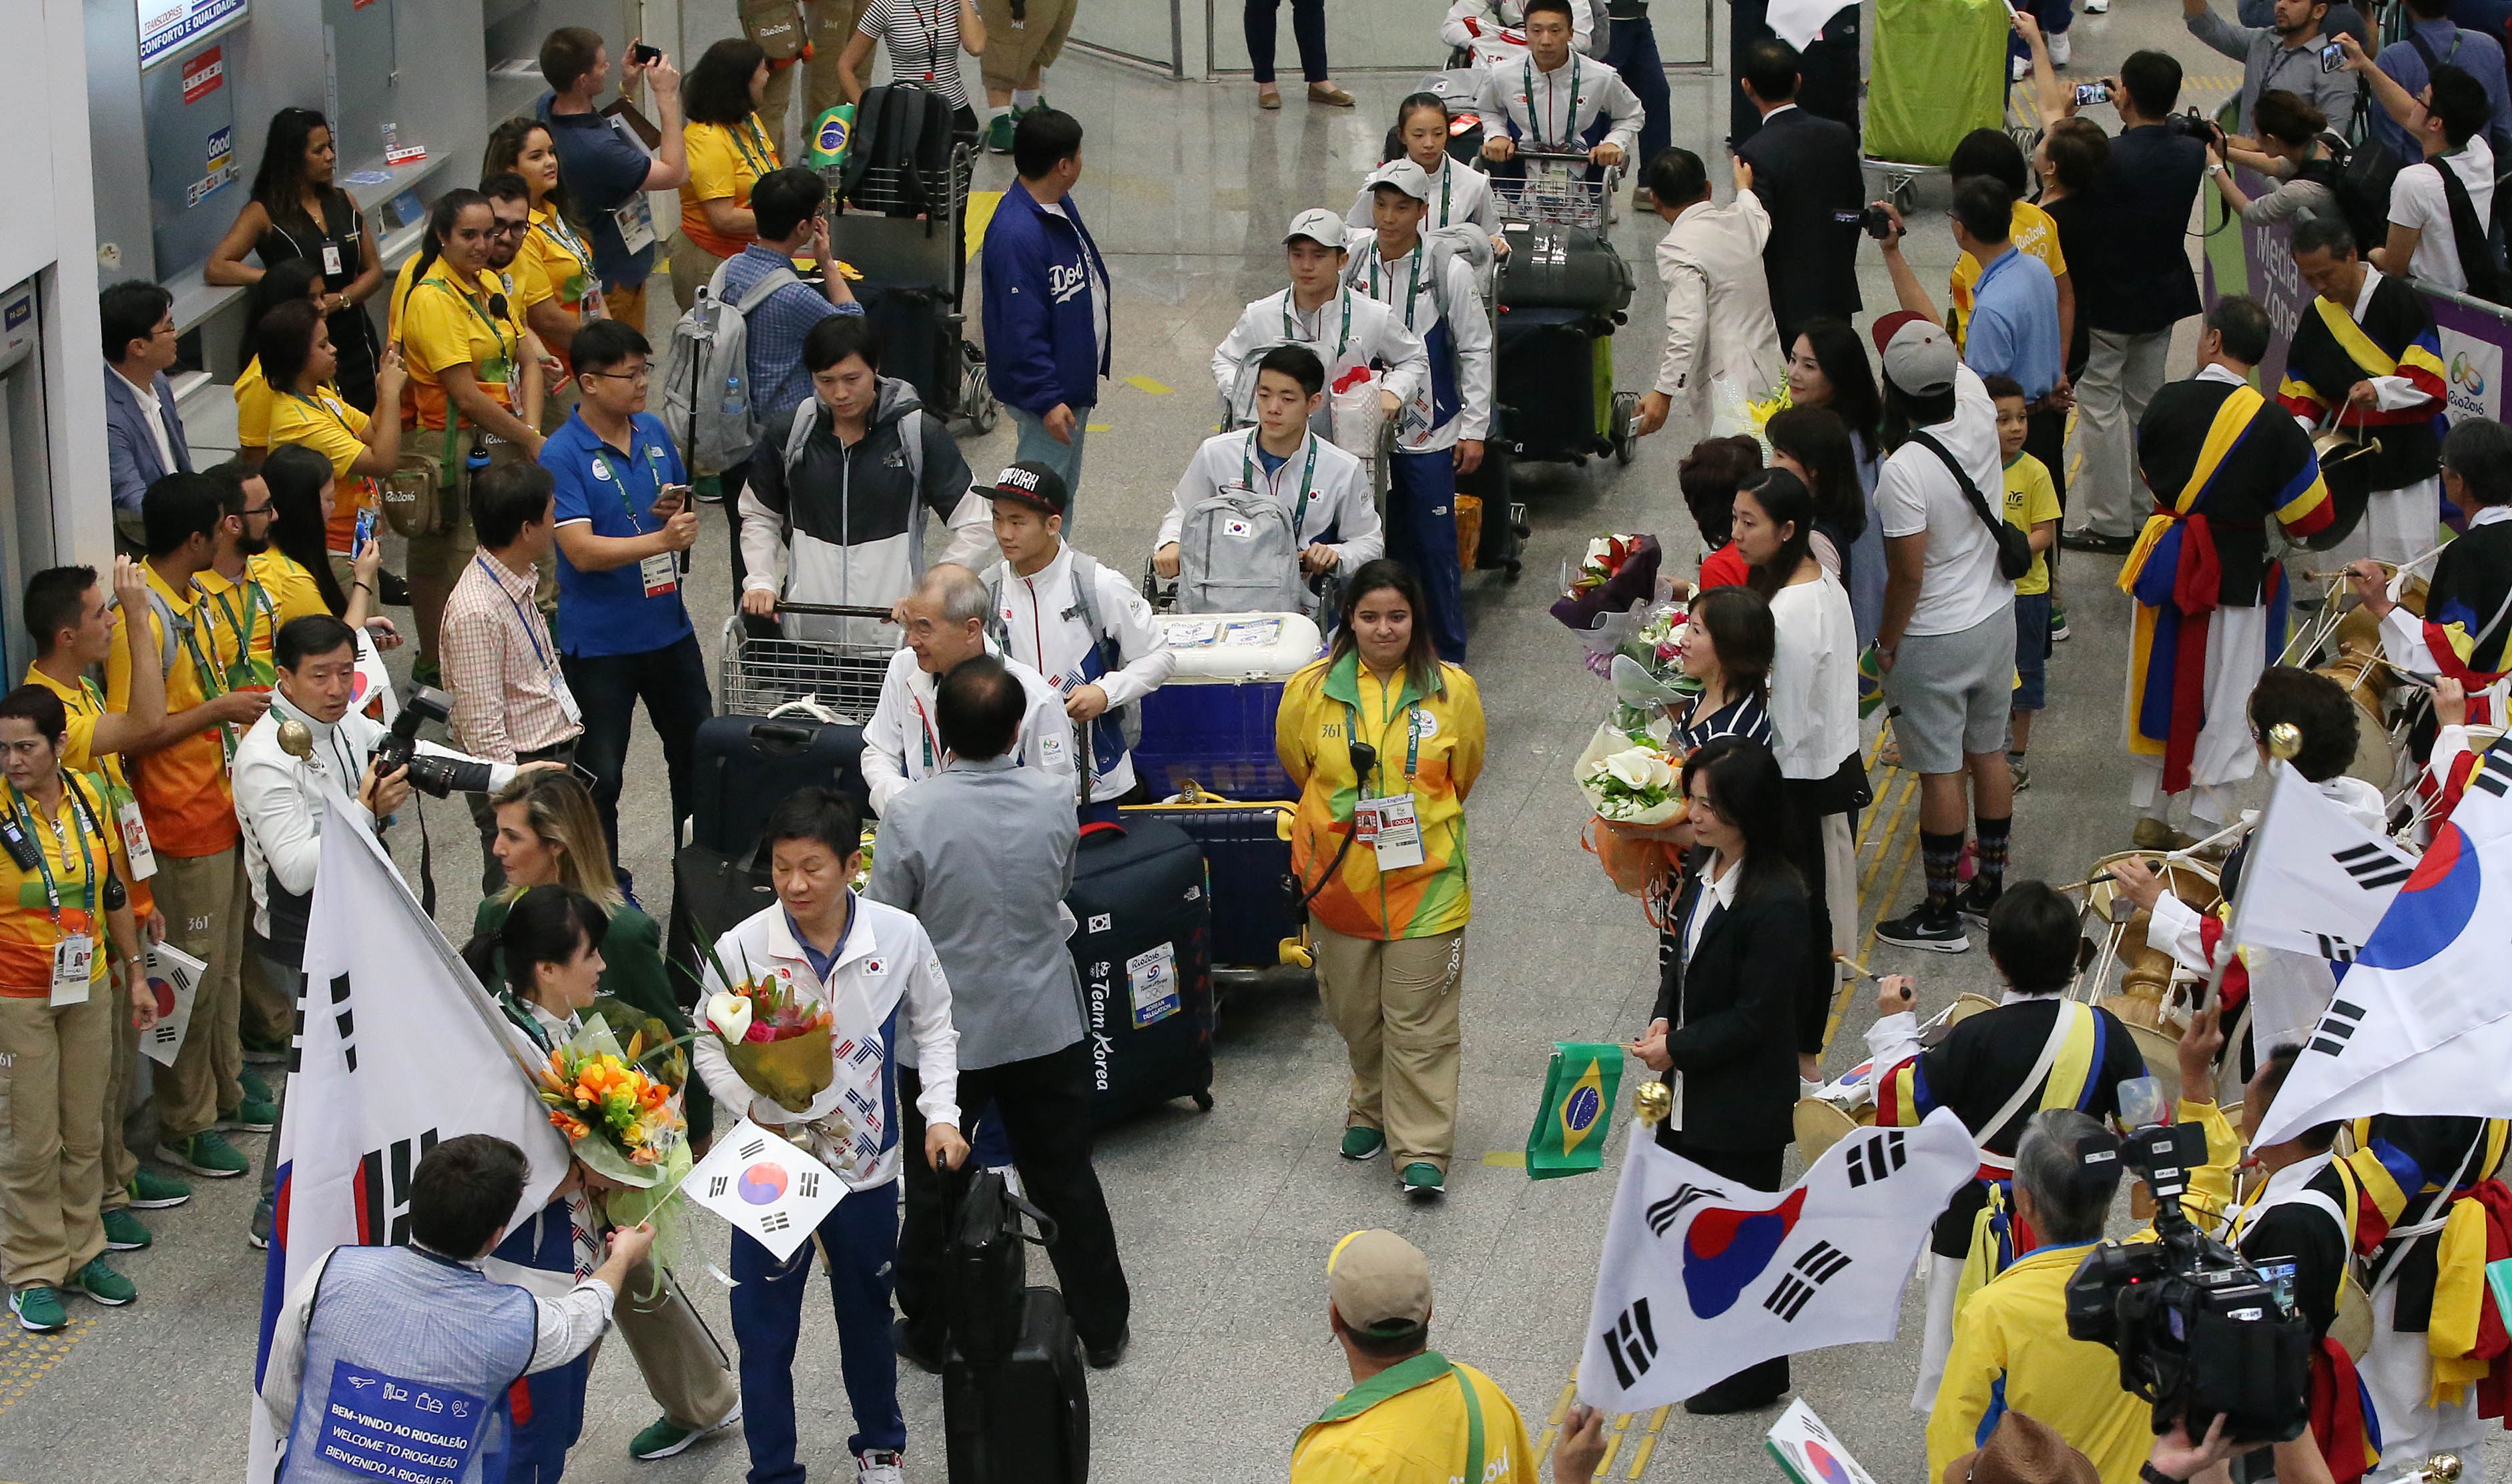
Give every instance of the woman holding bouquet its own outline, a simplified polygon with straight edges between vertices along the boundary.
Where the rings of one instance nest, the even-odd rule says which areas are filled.
[[[1749,587],[1766,597],[1778,641],[1770,677],[1771,742],[1791,808],[1788,853],[1804,883],[1813,929],[1796,1005],[1800,1078],[1817,1082],[1837,972],[1834,956],[1854,950],[1855,867],[1852,821],[1869,798],[1859,744],[1854,621],[1846,590],[1810,550],[1817,518],[1811,491],[1793,473],[1776,468],[1738,492],[1733,522],[1738,548],[1750,565]]]
[[[1438,660],[1429,630],[1420,581],[1400,563],[1383,559],[1364,564],[1349,580],[1331,651],[1287,682],[1276,721],[1276,757],[1301,793],[1292,828],[1293,866],[1308,907],[1321,996],[1348,1047],[1353,1078],[1341,1154],[1361,1161],[1389,1150],[1402,1191],[1421,1199],[1440,1195],[1453,1149],[1459,1066],[1463,934],[1471,912],[1464,805],[1483,764],[1484,720],[1475,684],[1462,668]]]
[[[1673,1112],[1656,1130],[1660,1145],[1711,1171],[1759,1191],[1781,1191],[1796,1095],[1793,1058],[1795,967],[1805,948],[1805,891],[1786,852],[1786,805],[1780,769],[1767,748],[1740,736],[1711,739],[1687,760],[1680,778],[1696,843],[1671,921],[1679,951],[1665,967],[1653,1020],[1629,1048],[1650,1070],[1668,1074]],[[1788,1387],[1787,1360],[1782,1356],[1731,1376],[1685,1401],[1688,1413],[1715,1414],[1752,1410],[1774,1403]]]
[[[607,914],[607,927],[600,936],[599,995],[659,1024],[670,1039],[689,1035],[689,1020],[673,996],[655,922],[624,897],[616,881],[590,794],[579,780],[564,769],[542,768],[524,773],[493,798],[497,831],[493,846],[507,878],[507,890],[483,901],[475,916],[474,938],[494,940],[520,898],[535,889],[561,887],[589,899]],[[618,1302],[613,1316],[663,1414],[630,1442],[631,1457],[648,1461],[674,1455],[738,1417],[739,1386],[719,1346],[667,1269],[642,1269]],[[702,1083],[692,1078],[683,1087],[684,1111],[692,1147],[701,1147],[711,1132],[713,1104]],[[501,983],[503,971],[494,956],[483,983]],[[612,1028],[621,1036],[633,1031],[625,1025]]]

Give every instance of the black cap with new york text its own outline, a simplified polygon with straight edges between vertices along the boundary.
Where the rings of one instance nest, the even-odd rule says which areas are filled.
[[[1028,504],[1050,515],[1063,516],[1068,509],[1070,494],[1064,480],[1054,469],[1039,461],[1020,461],[1003,468],[992,488],[995,494]]]

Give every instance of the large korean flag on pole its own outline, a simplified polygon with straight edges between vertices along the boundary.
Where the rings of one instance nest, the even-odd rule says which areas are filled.
[[[2273,1145],[2320,1122],[2378,1113],[2512,1117],[2512,752],[2491,749],[2451,819],[2442,825],[2368,940],[2338,976],[2335,993],[2307,1036],[2299,1058],[2263,1117],[2254,1147]]]
[[[1582,1400],[1615,1414],[1681,1401],[1743,1368],[1773,1358],[1840,1344],[1890,1340],[1896,1333],[1904,1289],[1935,1220],[1956,1189],[1979,1172],[1979,1148],[1956,1114],[1941,1108],[1916,1128],[1865,1130],[1838,1143],[1787,1192],[1753,1191],[1660,1148],[1643,1134],[1631,1142],[1607,1230],[1578,1386]]]
[[[278,1157],[277,1211],[269,1249],[254,1386],[257,1393],[277,1314],[298,1280],[337,1245],[406,1243],[410,1180],[420,1157],[444,1138],[488,1133],[519,1144],[530,1162],[530,1177],[518,1210],[542,1207],[569,1165],[568,1149],[549,1121],[497,1009],[417,903],[359,813],[328,789],[305,956],[306,989]],[[277,1470],[276,1436],[256,1398],[252,1404],[249,1484],[266,1484]]]

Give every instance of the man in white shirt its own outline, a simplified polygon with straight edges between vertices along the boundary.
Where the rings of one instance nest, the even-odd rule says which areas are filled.
[[[1887,548],[1888,587],[1876,644],[1887,698],[1897,709],[1896,738],[1905,766],[1921,774],[1920,842],[1927,881],[1927,899],[1905,916],[1877,925],[1879,941],[1946,954],[1968,951],[1964,917],[1983,917],[2002,889],[2012,820],[2012,780],[2005,753],[2014,669],[2013,581],[2001,574],[1988,490],[2004,490],[1993,402],[1978,374],[1962,364],[1945,330],[1906,308],[1879,318],[1872,331],[1885,371],[1884,396],[1914,431],[1878,476],[1876,506]],[[1977,826],[1976,875],[1972,886],[1957,899],[1968,804]]]
[[[1133,703],[1167,681],[1177,662],[1152,610],[1134,583],[1062,541],[1063,517],[1071,496],[1061,477],[1042,463],[1023,461],[1003,469],[993,486],[993,529],[1005,559],[983,574],[990,601],[989,634],[1003,654],[1036,670],[1064,697],[1066,715],[1080,727],[1080,762],[1089,780],[1084,819],[1114,821],[1119,801],[1140,790],[1130,749],[1140,724]]]
[[[1734,168],[1736,198],[1724,208],[1711,205],[1711,188],[1704,162],[1689,150],[1670,147],[1649,162],[1649,183],[1656,214],[1670,224],[1657,248],[1657,270],[1667,294],[1667,333],[1654,388],[1642,398],[1634,432],[1645,437],[1661,428],[1678,398],[1690,410],[1696,429],[1706,434],[1712,414],[1711,383],[1723,377],[1741,394],[1757,398],[1781,380],[1785,368],[1761,254],[1771,233],[1770,215],[1752,188],[1752,167],[1739,159]]]
[[[421,1158],[412,1178],[409,1245],[336,1247],[291,1293],[273,1327],[258,1397],[289,1457],[285,1479],[345,1475],[340,1458],[367,1471],[387,1475],[393,1466],[377,1434],[410,1407],[386,1395],[424,1388],[458,1406],[422,1421],[461,1439],[465,1478],[481,1477],[512,1436],[499,1405],[505,1387],[520,1376],[553,1370],[582,1356],[608,1331],[614,1300],[628,1272],[646,1258],[655,1238],[650,1224],[614,1230],[603,1263],[562,1297],[546,1300],[484,1277],[479,1266],[498,1244],[523,1194],[529,1167],[520,1148],[494,1136],[467,1133],[440,1142]]]
[[[953,563],[931,567],[900,606],[907,644],[890,661],[874,713],[864,727],[861,766],[875,814],[885,814],[890,801],[911,785],[941,770],[950,758],[939,739],[935,695],[940,680],[962,661],[995,649],[986,633],[990,605],[986,587],[971,569]],[[1020,683],[1029,703],[1010,753],[1015,762],[1066,777],[1068,796],[1076,791],[1077,764],[1062,696],[1029,666],[1007,660],[1004,667]]]
[[[1521,148],[1547,153],[1585,153],[1598,167],[1626,162],[1644,123],[1644,105],[1611,66],[1573,52],[1573,0],[1526,0],[1524,25],[1528,51],[1524,59],[1497,61],[1485,66],[1476,107],[1486,121],[1499,119],[1504,127],[1487,131],[1482,154],[1494,163],[1511,162]],[[1605,138],[1591,148],[1583,148],[1583,138],[1600,116],[1611,120]]]
[[[172,295],[157,284],[136,279],[107,288],[99,296],[105,372],[107,444],[111,494],[118,530],[134,553],[144,550],[146,542],[140,523],[142,495],[148,486],[169,473],[193,472],[194,466],[167,370],[177,362],[177,332],[171,313]]]
[[[2465,70],[2447,64],[2436,69],[2420,99],[2412,98],[2380,68],[2367,65],[2360,69],[2421,149],[2422,161],[2400,170],[2390,190],[2387,242],[2367,254],[2374,265],[2385,273],[2406,274],[2459,292],[2469,292],[2470,282],[2453,225],[2451,195],[2464,195],[2481,233],[2490,221],[2495,184],[2494,154],[2485,135],[2492,111],[2482,83]],[[2451,192],[2443,176],[2448,170],[2460,188]],[[2480,256],[2492,251],[2481,242],[2474,250]],[[2478,286],[2501,292],[2501,284]]]
[[[1253,420],[1253,367],[1266,349],[1285,343],[1309,344],[1325,364],[1328,386],[1343,385],[1354,371],[1378,374],[1383,414],[1392,419],[1419,394],[1430,378],[1429,361],[1423,342],[1391,308],[1343,285],[1348,231],[1341,217],[1324,208],[1311,208],[1294,216],[1284,239],[1291,287],[1248,304],[1235,328],[1214,352],[1211,367],[1231,426]]]
[[[1312,432],[1309,421],[1322,404],[1323,365],[1307,346],[1283,345],[1267,352],[1257,366],[1254,427],[1216,435],[1202,443],[1181,476],[1157,535],[1152,565],[1160,577],[1179,577],[1186,565],[1181,539],[1195,527],[1197,568],[1179,588],[1180,612],[1277,610],[1289,600],[1310,612],[1317,605],[1307,580],[1337,570],[1350,571],[1383,553],[1383,530],[1360,460]],[[1264,571],[1231,552],[1234,544],[1258,544],[1261,509],[1268,503],[1283,512],[1294,556],[1289,570]]]

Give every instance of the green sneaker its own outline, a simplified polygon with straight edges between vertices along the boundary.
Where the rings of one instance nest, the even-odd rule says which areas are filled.
[[[996,154],[1009,154],[1012,148],[1014,122],[1012,115],[1007,113],[993,118],[987,127],[984,143],[988,152]]]
[[[153,1236],[140,1220],[127,1208],[117,1208],[100,1213],[107,1251],[132,1251],[144,1249],[153,1244]]]
[[[240,1071],[239,1081],[245,1101],[275,1105],[279,1099],[267,1080],[249,1065]]]
[[[1436,1196],[1444,1193],[1444,1177],[1437,1167],[1428,1162],[1417,1161],[1406,1165],[1401,1172],[1400,1188],[1404,1194],[1419,1197]]]
[[[1382,1130],[1361,1126],[1350,1126],[1343,1132],[1340,1152],[1343,1157],[1354,1160],[1367,1160],[1379,1154],[1385,1148],[1386,1141]]]
[[[275,1126],[280,1113],[275,1103],[255,1098],[248,1094],[234,1110],[221,1113],[214,1125],[214,1129],[260,1133],[270,1132]]]
[[[192,1190],[187,1183],[142,1166],[126,1188],[130,1207],[137,1209],[148,1210],[169,1208],[182,1204],[191,1199]]]
[[[412,677],[413,684],[437,687],[442,685],[441,665],[434,658],[419,658],[412,663]]]
[[[2063,605],[2054,600],[2050,612],[2050,635],[2053,642],[2063,642],[2069,639],[2070,633],[2066,611]]]
[[[58,1290],[49,1285],[35,1284],[14,1291],[10,1296],[9,1307],[20,1328],[29,1332],[48,1333],[66,1327],[67,1317]]]
[[[678,1455],[699,1441],[737,1425],[741,1417],[741,1408],[737,1400],[732,1409],[714,1425],[699,1427],[682,1427],[667,1416],[659,1418],[632,1439],[629,1450],[632,1460],[650,1462]]]
[[[249,1173],[251,1166],[248,1158],[215,1131],[205,1131],[183,1139],[160,1142],[155,1151],[156,1158],[200,1176],[213,1179],[237,1178]]]
[[[132,1303],[137,1297],[137,1289],[130,1280],[109,1265],[105,1259],[98,1257],[80,1269],[71,1277],[70,1286],[98,1304],[109,1307],[120,1307]]]

